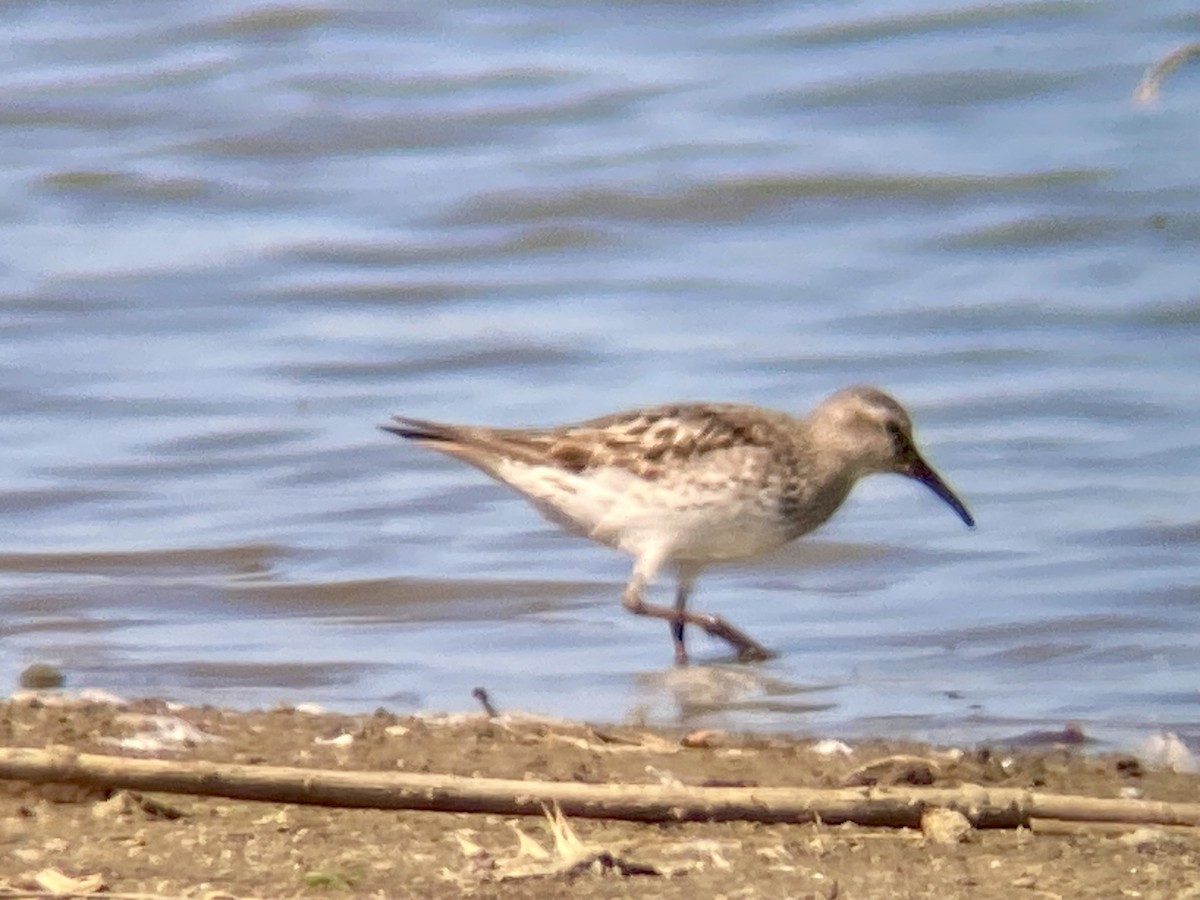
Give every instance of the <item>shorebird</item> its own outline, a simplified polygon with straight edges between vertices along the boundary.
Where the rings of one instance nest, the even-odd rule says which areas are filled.
[[[498,428],[449,424],[397,415],[382,429],[463,461],[519,492],[548,519],[567,530],[631,554],[633,569],[622,594],[622,605],[632,613],[669,621],[677,664],[687,663],[684,627],[688,623],[730,643],[742,661],[762,660],[774,654],[720,617],[687,610],[687,602],[700,571],[708,564],[756,557],[779,548],[820,526],[838,509],[860,477],[874,473],[898,473],[925,484],[971,527],[975,522],[964,504],[915,449],[911,419],[899,403],[876,387],[855,386],[831,394],[804,417],[750,405],[715,403],[681,403],[621,412],[577,423],[541,429]],[[674,565],[677,586],[674,607],[647,603],[643,592],[664,565]]]

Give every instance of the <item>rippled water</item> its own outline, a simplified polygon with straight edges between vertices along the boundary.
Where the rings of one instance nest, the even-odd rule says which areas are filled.
[[[0,400],[5,438],[0,444],[0,685],[33,660],[61,663],[73,685],[242,706],[313,700],[344,708],[469,709],[471,687],[486,684],[498,705],[602,719],[640,718],[815,732],[987,739],[1073,718],[1112,741],[1167,726],[1200,743],[1200,453],[1200,164],[1194,148],[1200,77],[1186,65],[1171,76],[1155,109],[1129,101],[1144,65],[1200,32],[1194,4],[1163,2],[613,4],[267,5],[234,1],[202,4],[10,4],[0,28]],[[720,645],[696,639],[701,665],[673,670],[667,629],[619,609],[626,558],[557,532],[484,476],[374,430],[391,412],[501,424],[543,424],[674,399],[733,399],[802,411],[831,390],[853,382],[878,382],[910,405],[928,454],[973,507],[980,526],[970,533],[928,493],[899,478],[868,479],[828,528],[762,564],[708,572],[693,605],[724,614],[782,654],[762,667],[728,666]]]

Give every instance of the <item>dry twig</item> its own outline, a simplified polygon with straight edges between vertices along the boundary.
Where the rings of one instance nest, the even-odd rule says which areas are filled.
[[[267,801],[346,807],[489,813],[504,815],[541,815],[544,805],[556,804],[566,816],[653,822],[684,821],[723,821],[855,823],[866,826],[919,827],[923,811],[935,806],[959,811],[977,828],[1028,826],[1035,817],[1068,821],[1200,826],[1200,804],[1058,795],[1018,789],[964,785],[954,788],[890,787],[811,789],[788,787],[694,787],[682,785],[596,784],[495,779],[420,773],[329,771],[288,767],[124,758],[74,752],[66,748],[53,750],[0,748],[0,778]]]

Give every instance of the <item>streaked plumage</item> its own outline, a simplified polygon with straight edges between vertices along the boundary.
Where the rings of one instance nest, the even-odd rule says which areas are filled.
[[[635,613],[667,619],[671,623],[677,661],[685,662],[684,624],[690,622],[733,644],[742,660],[767,658],[768,650],[720,618],[686,610],[687,597],[701,569],[709,563],[749,558],[774,550],[821,525],[837,510],[859,477],[876,472],[897,472],[923,482],[949,504],[969,526],[975,524],[964,505],[915,451],[910,417],[894,399],[874,387],[852,387],[831,395],[804,418],[754,406],[733,404],[675,404],[618,413],[570,425],[541,429],[494,428],[449,424],[399,416],[383,429],[466,462],[519,491],[550,520],[572,531],[633,555],[633,572],[623,594],[623,604]],[[676,567],[678,586],[674,608],[646,603],[642,592],[663,565]]]

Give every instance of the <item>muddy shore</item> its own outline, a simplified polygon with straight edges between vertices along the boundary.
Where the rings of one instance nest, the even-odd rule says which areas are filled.
[[[417,897],[632,897],[821,898],[1200,897],[1200,828],[1065,823],[1008,829],[966,829],[946,835],[914,828],[869,828],[851,824],[723,822],[646,823],[576,817],[556,826],[544,816],[350,809],[190,795],[128,792],[107,787],[1,781],[0,786],[0,897],[65,891],[207,898],[342,896]],[[822,742],[809,738],[592,725],[512,715],[401,716],[382,711],[347,716],[292,708],[245,712],[211,708],[178,708],[153,699],[120,706],[97,702],[59,705],[27,697],[0,706],[0,748],[56,748],[113,756],[345,771],[404,772],[592,784],[833,788],[864,786],[1017,788],[1098,798],[1200,802],[1200,777],[1154,767],[1128,754],[1086,753],[1069,731],[1037,748],[941,747],[897,741]]]

